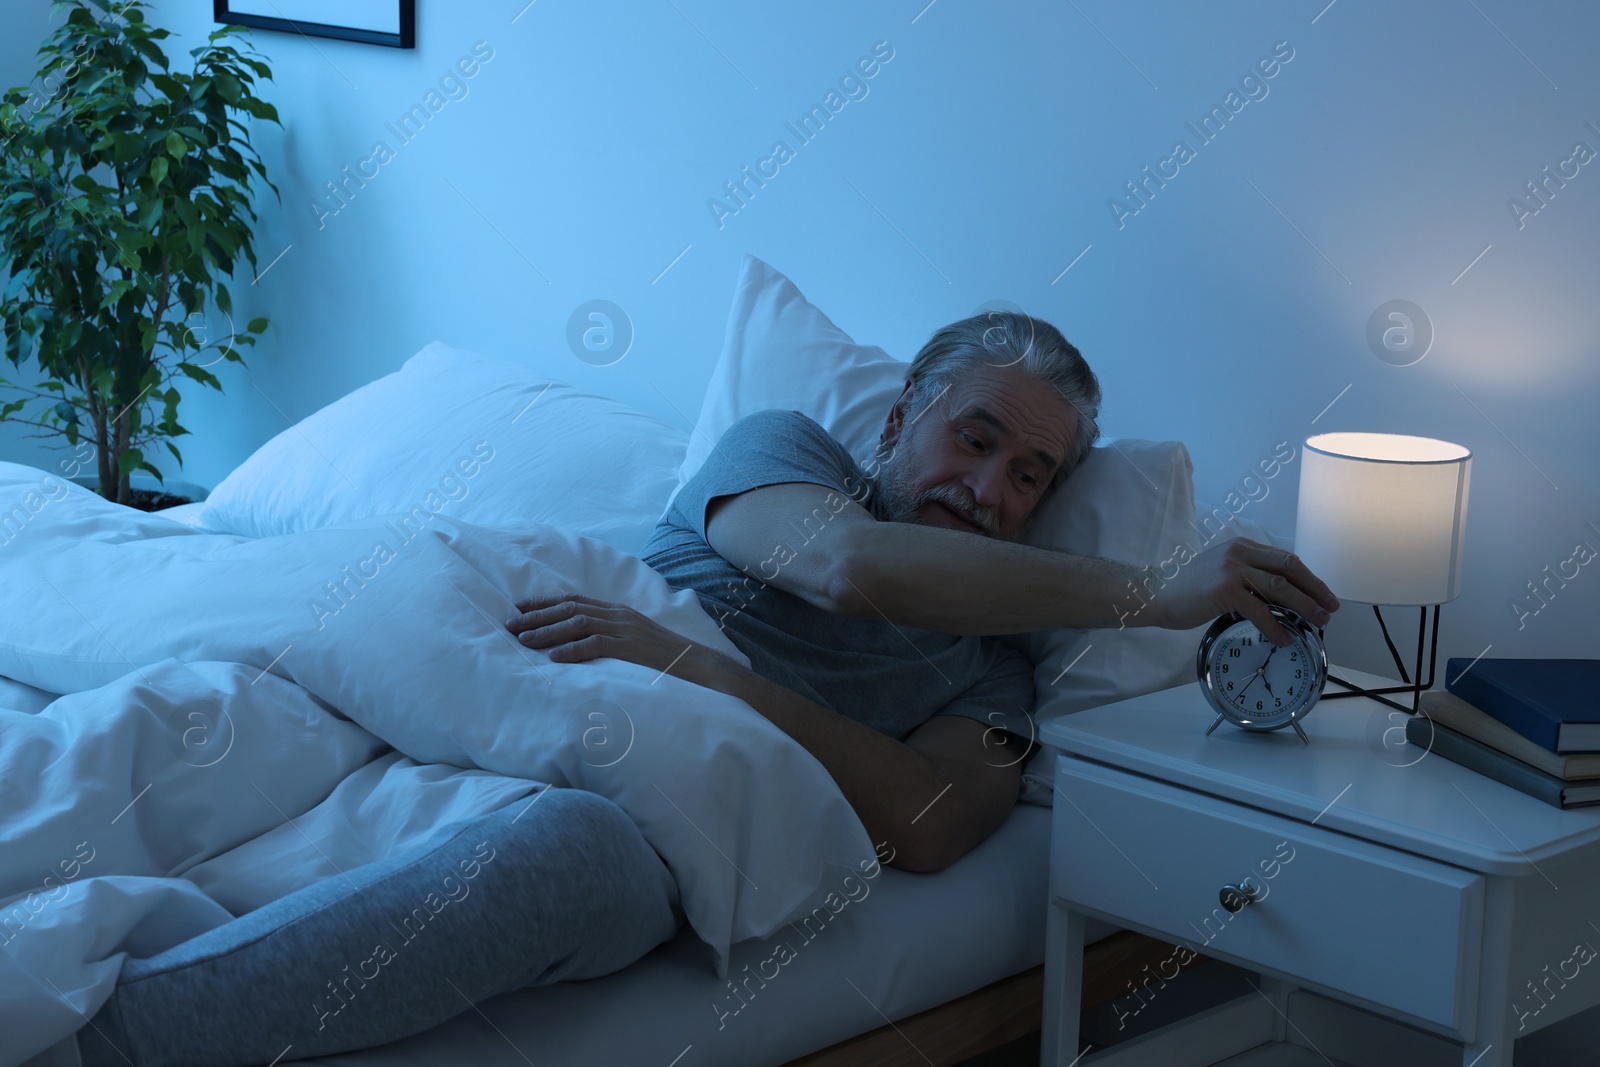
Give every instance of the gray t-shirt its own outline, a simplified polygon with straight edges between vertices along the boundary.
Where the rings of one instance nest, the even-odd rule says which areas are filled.
[[[639,555],[675,589],[695,589],[704,608],[762,677],[899,740],[937,713],[969,717],[1034,740],[1030,714],[1035,698],[1031,663],[1021,652],[992,638],[946,634],[867,618],[836,616],[769,583],[785,564],[817,538],[850,497],[883,521],[876,487],[846,450],[817,423],[800,412],[771,409],[746,416],[726,431],[701,469],[681,488]],[[771,559],[744,572],[712,550],[705,538],[705,510],[712,498],[783,482],[807,482],[832,487],[840,494],[807,516],[795,516],[792,539],[775,547]],[[808,550],[824,550],[826,538]]]

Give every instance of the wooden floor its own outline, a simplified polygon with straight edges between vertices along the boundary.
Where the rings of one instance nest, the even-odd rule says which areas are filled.
[[[786,1067],[927,1067],[1009,1067],[1013,1064],[1037,1065],[1039,1056],[1039,1033],[1042,1021],[1043,969],[1042,965],[998,982],[956,1000],[796,1060]],[[1172,945],[1124,930],[1085,948],[1083,1010],[1092,1011],[1128,994],[1148,967],[1153,968],[1172,956]],[[1204,958],[1197,957],[1187,965],[1192,968]]]
[[[953,1067],[1038,1067],[1041,1054],[1041,1035],[1039,1031],[1035,1031],[1008,1044],[963,1061]]]

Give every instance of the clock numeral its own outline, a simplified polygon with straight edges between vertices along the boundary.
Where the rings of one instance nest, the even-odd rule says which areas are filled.
[[[1226,687],[1227,691],[1232,691],[1234,688],[1234,682],[1228,681]]]
[[[1256,704],[1256,710],[1261,711],[1264,705],[1264,701],[1258,700]]]
[[[1275,707],[1280,708],[1282,707],[1282,700],[1279,698],[1274,698],[1275,702]]]
[[[1225,661],[1220,667],[1221,673],[1226,674],[1229,670],[1229,666]]]
[[[1298,652],[1293,650],[1288,658],[1292,661],[1296,661],[1298,658]]]
[[[1230,657],[1237,658],[1242,655],[1242,650],[1238,647],[1233,647],[1228,650]]]
[[[1302,677],[1302,670],[1298,668],[1294,672],[1294,677],[1298,679]]]

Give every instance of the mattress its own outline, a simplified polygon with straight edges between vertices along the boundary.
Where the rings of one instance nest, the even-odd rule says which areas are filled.
[[[525,989],[492,999],[425,1033],[383,1047],[303,1062],[336,1067],[434,1067],[442,1063],[470,1063],[484,1067],[578,1067],[630,1063],[703,1067],[777,1065],[945,1002],[1043,962],[1051,809],[1020,803],[997,832],[951,867],[932,875],[884,868],[867,894],[846,903],[826,921],[815,920],[777,937],[734,944],[728,983],[715,978],[706,948],[687,929],[633,965],[601,979]],[[1116,928],[1091,922],[1090,940],[1108,936]]]

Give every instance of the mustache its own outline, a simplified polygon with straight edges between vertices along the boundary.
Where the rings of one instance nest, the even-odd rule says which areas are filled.
[[[954,510],[959,515],[976,525],[987,535],[993,536],[995,531],[995,516],[992,509],[980,505],[973,499],[966,497],[953,487],[941,485],[932,487],[924,493],[924,502],[930,501],[940,503]]]

